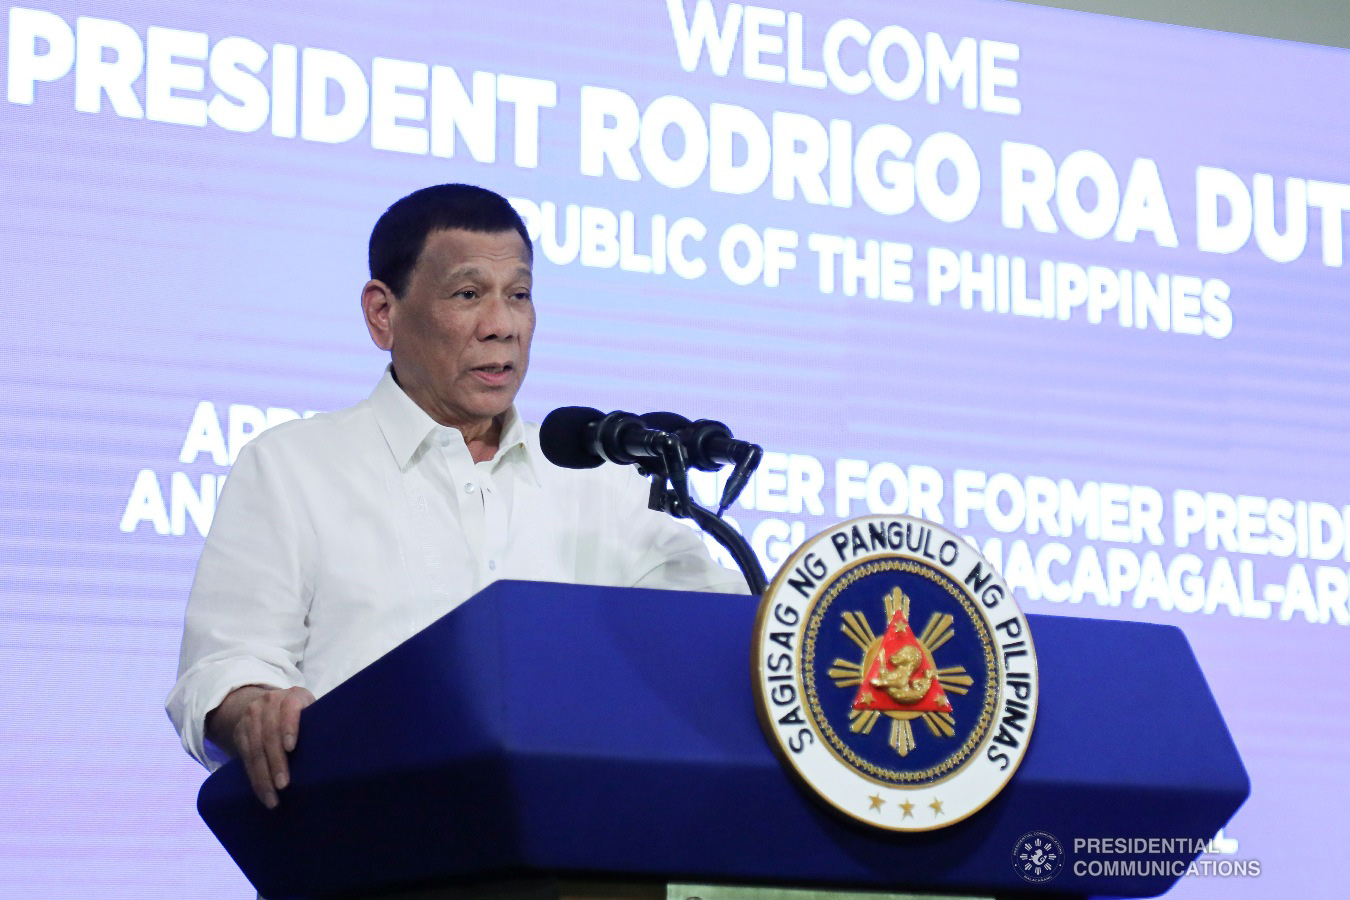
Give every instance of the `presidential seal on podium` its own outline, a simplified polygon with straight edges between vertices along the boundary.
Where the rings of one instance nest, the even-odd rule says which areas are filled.
[[[982,809],[1006,784],[1023,758],[1035,720],[1038,689],[1035,655],[1027,621],[998,573],[974,547],[936,524],[908,516],[872,516],[844,522],[807,541],[784,564],[762,599],[755,626],[753,664],[757,711],[770,742],[790,771],[816,796],[844,814],[872,826],[893,831],[925,831],[957,823]]]

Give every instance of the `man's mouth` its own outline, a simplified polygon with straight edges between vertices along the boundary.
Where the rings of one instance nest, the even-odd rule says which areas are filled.
[[[498,385],[507,382],[510,378],[514,370],[514,366],[511,362],[502,364],[488,365],[475,367],[470,371],[481,380],[490,385]]]

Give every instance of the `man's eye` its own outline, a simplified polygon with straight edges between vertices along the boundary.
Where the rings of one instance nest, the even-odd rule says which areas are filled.
[[[461,297],[468,299],[473,299],[477,296],[477,292],[473,289],[464,289],[457,292],[454,296]]]
[[[519,291],[514,294],[515,299],[523,301],[528,301],[532,299],[530,291]]]

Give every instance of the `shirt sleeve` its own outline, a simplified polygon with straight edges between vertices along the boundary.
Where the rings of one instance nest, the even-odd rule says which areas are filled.
[[[619,512],[613,517],[623,530],[618,540],[632,552],[624,583],[636,587],[746,594],[749,590],[742,573],[719,564],[712,558],[699,530],[662,512],[654,511],[647,507],[649,484],[632,469],[624,468],[618,494]]]
[[[307,638],[306,620],[314,581],[309,567],[314,541],[312,525],[301,519],[298,498],[292,495],[279,456],[268,449],[276,444],[269,433],[244,446],[227,479],[200,558],[187,607],[178,676],[165,705],[187,752],[212,771],[230,758],[204,735],[204,720],[234,688],[252,684],[287,688],[305,684],[298,666]]]

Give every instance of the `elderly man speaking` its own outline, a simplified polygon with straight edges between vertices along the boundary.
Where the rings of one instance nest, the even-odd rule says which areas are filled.
[[[245,446],[230,474],[200,559],[188,605],[179,672],[166,706],[188,752],[211,769],[234,755],[243,758],[254,792],[271,808],[289,782],[287,755],[298,743],[303,707],[488,585],[503,578],[695,590],[744,591],[740,576],[715,564],[694,531],[646,507],[646,485],[633,471],[612,465],[581,471],[556,468],[541,456],[537,426],[523,422],[512,405],[526,373],[536,316],[532,287],[532,247],[522,219],[504,198],[483,188],[455,184],[424,188],[394,203],[376,222],[369,243],[370,276],[360,301],[374,344],[391,353],[391,363],[369,398],[351,408],[274,427]]]

